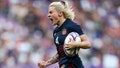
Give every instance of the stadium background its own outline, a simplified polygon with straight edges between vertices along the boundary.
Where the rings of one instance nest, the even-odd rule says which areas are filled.
[[[51,57],[56,53],[56,49],[54,44],[53,41],[52,32],[54,28],[51,24],[51,23],[47,17],[48,5],[53,1],[58,1],[56,0],[0,0],[0,68],[38,68],[37,63],[41,60],[47,60]],[[68,0],[68,1],[73,7],[76,15],[75,20],[78,24],[80,24],[84,31],[87,35],[92,45],[92,49],[82,50],[80,51],[80,55],[84,64],[86,68],[120,68],[120,0]],[[58,68],[58,64],[55,64],[48,67],[49,68]]]

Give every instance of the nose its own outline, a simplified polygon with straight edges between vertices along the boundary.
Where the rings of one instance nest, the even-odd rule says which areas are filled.
[[[50,14],[46,15],[49,17],[50,17]]]

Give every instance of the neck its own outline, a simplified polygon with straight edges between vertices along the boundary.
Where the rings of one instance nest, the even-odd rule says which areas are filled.
[[[57,25],[58,25],[59,28],[63,23],[64,23],[66,19],[64,18],[62,19],[61,19]]]

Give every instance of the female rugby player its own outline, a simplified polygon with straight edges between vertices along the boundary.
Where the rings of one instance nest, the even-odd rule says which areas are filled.
[[[47,67],[48,66],[57,62],[59,62],[59,67],[62,68],[84,68],[84,67],[80,58],[79,55],[73,56],[74,57],[69,57],[65,54],[63,49],[64,43],[64,41],[67,35],[71,32],[77,32],[79,34],[82,41],[80,42],[76,42],[72,41],[64,46],[68,49],[72,49],[76,47],[81,47],[79,48],[87,49],[91,47],[90,43],[87,38],[87,37],[83,32],[80,26],[80,25],[77,24],[73,21],[74,17],[74,13],[70,6],[69,6],[67,1],[61,1],[59,2],[53,2],[49,5],[49,9],[48,16],[51,21],[52,21],[52,25],[57,25],[57,26],[54,30],[53,34],[54,40],[57,50],[57,51],[56,55],[52,57],[52,58],[47,61],[42,61],[38,63],[38,66],[41,68]]]

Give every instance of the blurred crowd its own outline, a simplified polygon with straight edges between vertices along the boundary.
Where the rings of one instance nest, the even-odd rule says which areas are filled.
[[[42,60],[47,60],[51,57],[56,54],[56,48],[54,44],[53,39],[52,33],[54,28],[54,26],[52,26],[50,21],[47,17],[48,10],[48,6],[51,2],[56,1],[61,1],[59,0],[0,0],[0,68],[38,68],[37,63]],[[84,32],[88,37],[92,45],[92,49],[81,49],[80,52],[80,56],[82,59],[85,68],[120,68],[120,0],[67,0],[70,4],[74,10],[76,16],[74,20],[77,23],[81,26]],[[58,64],[54,64],[46,68],[58,68]]]

